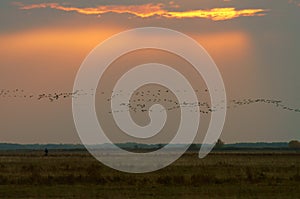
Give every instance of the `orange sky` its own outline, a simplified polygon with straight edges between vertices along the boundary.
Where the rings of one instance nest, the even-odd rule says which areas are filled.
[[[2,47],[0,51],[2,55],[18,57],[26,56],[32,54],[36,55],[45,53],[50,54],[56,54],[70,52],[83,56],[91,50],[102,41],[108,38],[114,34],[119,32],[123,29],[116,27],[105,27],[101,28],[97,27],[87,27],[83,28],[65,28],[37,29],[20,32],[13,34],[8,34],[0,35],[0,42]],[[237,56],[243,56],[247,53],[249,53],[250,43],[250,38],[246,33],[239,31],[234,32],[225,32],[209,34],[198,34],[190,35],[207,49],[211,53],[214,55],[228,57],[228,53],[233,53]]]
[[[0,56],[0,86],[5,89],[12,89],[21,88],[30,93],[55,92],[59,91],[66,92],[71,91],[75,77],[80,65],[87,55],[93,48],[104,40],[115,34],[128,29],[144,27],[162,27],[172,29],[184,33],[198,41],[210,54],[219,68],[228,91],[228,99],[241,99],[250,97],[259,98],[270,98],[284,101],[288,106],[299,107],[299,57],[300,47],[299,38],[300,32],[299,21],[300,15],[298,1],[271,1],[233,0],[229,1],[219,0],[174,0],[174,2],[137,0],[119,1],[115,0],[105,1],[61,1],[53,0],[40,4],[31,4],[33,1],[17,0],[23,3],[12,3],[12,1],[0,1]],[[10,99],[0,99],[1,112],[0,119],[5,124],[0,126],[1,141],[10,142],[61,142],[65,143],[78,141],[72,118],[70,101],[62,101],[58,103],[50,103],[43,101],[14,100]],[[225,127],[223,138],[226,142],[245,141],[266,141],[285,140],[299,138],[298,116],[269,106],[251,106],[230,110],[228,116],[229,125]]]
[[[105,27],[105,29],[92,27],[78,27],[74,28],[47,28],[28,30],[22,32],[18,32],[13,34],[8,34],[0,35],[0,42],[2,46],[1,50],[5,53],[9,54],[9,51],[19,54],[19,53],[24,54],[33,53],[35,54],[41,52],[46,51],[50,53],[57,53],[61,51],[65,52],[72,51],[74,52],[74,49],[80,53],[88,51],[92,49],[96,45],[100,42],[114,34],[118,33],[121,29],[114,27]]]

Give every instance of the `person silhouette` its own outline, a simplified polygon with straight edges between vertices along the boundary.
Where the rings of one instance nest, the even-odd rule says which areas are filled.
[[[44,151],[45,152],[45,156],[48,156],[48,149],[46,147]]]

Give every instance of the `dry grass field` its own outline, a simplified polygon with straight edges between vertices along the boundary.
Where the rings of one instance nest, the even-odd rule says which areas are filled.
[[[168,167],[159,171],[145,174],[129,174],[116,171],[101,164],[85,151],[51,151],[48,157],[43,156],[43,152],[35,151],[13,151],[9,152],[0,152],[0,198],[123,198],[240,198],[300,198],[300,153],[290,152],[215,152],[202,159],[198,159],[196,153],[187,153],[174,163]]]

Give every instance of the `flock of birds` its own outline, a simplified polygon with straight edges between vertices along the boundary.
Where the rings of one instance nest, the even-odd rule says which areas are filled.
[[[115,113],[127,111],[140,112],[145,112],[149,111],[150,105],[155,104],[163,104],[164,110],[169,111],[176,110],[182,108],[187,108],[191,111],[199,111],[203,114],[208,114],[212,112],[220,109],[224,109],[223,102],[215,106],[217,107],[211,107],[210,102],[178,102],[171,91],[167,89],[152,89],[144,90],[139,89],[139,90],[134,92],[130,99],[128,103],[121,103],[119,107],[124,107],[119,110],[113,110],[108,113]],[[90,91],[79,90],[75,92],[58,92],[52,93],[30,94],[26,93],[23,89],[0,89],[0,98],[20,98],[24,99],[47,100],[53,102],[58,101],[63,99],[76,98],[86,95],[93,95],[95,93],[101,97],[103,101],[109,103],[114,98],[123,95],[130,94],[123,91],[119,91],[103,92],[105,91],[98,92],[92,92],[95,90],[91,89]],[[289,111],[296,112],[300,112],[300,108],[292,108],[285,105],[282,101],[278,100],[258,98],[257,99],[247,98],[248,99],[236,100],[231,100],[227,102],[227,109],[253,104],[268,104]],[[204,92],[208,92],[207,88],[202,90],[193,90],[197,93]],[[175,92],[188,92],[184,90],[182,91],[179,90]],[[199,109],[195,109],[195,107],[199,107]]]
[[[12,89],[14,90],[6,89],[1,89],[0,92],[0,97],[5,98],[15,98],[32,99],[36,99],[38,100],[47,99],[51,102],[65,98],[73,97],[75,96],[77,92],[73,93],[69,92],[62,93],[64,92],[59,93],[55,93],[51,94],[52,93],[48,94],[44,93],[36,95],[34,94],[26,94],[26,92],[22,89]]]

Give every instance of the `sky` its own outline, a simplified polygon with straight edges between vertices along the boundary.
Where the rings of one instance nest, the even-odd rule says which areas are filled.
[[[46,99],[37,100],[33,98],[22,97],[23,93],[34,96],[44,93],[71,92],[77,71],[84,59],[93,48],[106,39],[113,35],[122,31],[140,27],[163,27],[182,32],[194,39],[207,50],[217,65],[223,78],[226,89],[228,100],[241,100],[249,98],[255,99],[262,98],[282,101],[284,105],[293,109],[300,109],[300,83],[299,79],[300,69],[299,65],[300,49],[300,0],[176,0],[172,1],[158,0],[152,1],[138,0],[116,1],[118,0],[62,1],[49,0],[45,1],[30,0],[24,1],[15,1],[1,0],[0,6],[0,89],[14,91],[18,97],[0,96],[0,142],[27,143],[80,143],[74,124],[72,115],[71,98],[57,100],[52,102]],[[300,139],[300,112],[285,110],[269,104],[252,104],[229,109],[221,139],[227,143],[242,142],[267,142],[288,141],[294,139]],[[115,77],[121,70],[121,62],[114,67],[110,75]],[[126,64],[132,64],[136,62],[137,56],[125,59]],[[169,57],[167,62],[175,65],[181,62],[175,58]],[[184,63],[177,68],[185,68]],[[200,137],[195,142],[201,142]]]

